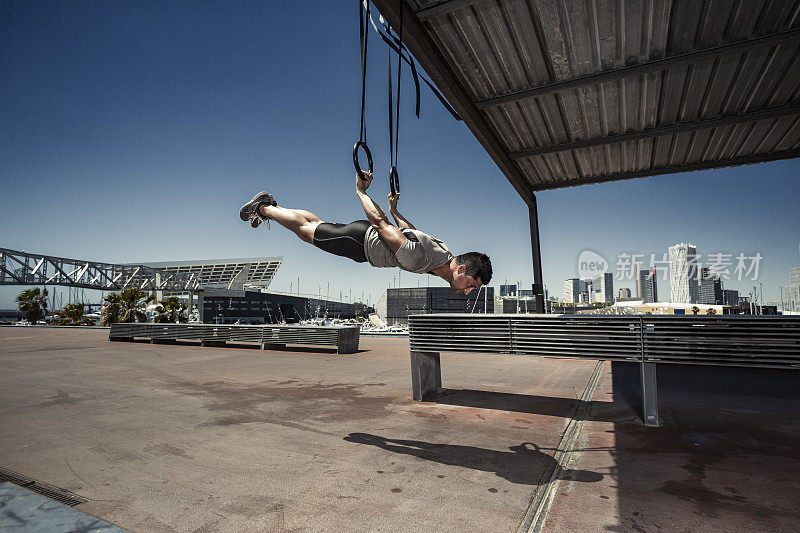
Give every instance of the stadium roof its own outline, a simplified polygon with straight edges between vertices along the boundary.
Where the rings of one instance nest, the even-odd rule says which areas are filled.
[[[373,0],[386,19],[397,29],[402,5],[404,42],[529,206],[534,191],[624,179],[798,157],[800,153],[800,3],[793,0],[652,0],[647,2],[492,0]]]

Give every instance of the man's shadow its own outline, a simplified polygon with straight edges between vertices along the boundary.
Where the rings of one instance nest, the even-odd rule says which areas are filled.
[[[490,472],[511,482],[520,484],[535,485],[539,483],[544,472],[553,466],[554,460],[551,456],[545,453],[535,444],[528,442],[509,447],[509,451],[499,451],[469,446],[431,443],[412,440],[390,439],[380,436],[362,433],[352,433],[343,439],[350,442],[375,446],[389,451],[413,456],[418,458],[443,464]],[[603,474],[591,471],[566,469],[560,472],[559,478],[585,482],[597,482],[603,478]]]

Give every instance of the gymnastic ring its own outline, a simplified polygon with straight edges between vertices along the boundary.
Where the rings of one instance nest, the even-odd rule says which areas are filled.
[[[392,166],[390,169],[390,177],[389,175],[390,188],[392,195],[398,194],[400,191],[399,182],[399,178],[396,167]]]
[[[358,156],[358,152],[359,148],[363,148],[365,153],[367,157],[369,168],[369,173],[372,174],[373,172],[373,163],[370,150],[365,142],[360,140],[355,143],[353,151],[353,160],[356,172],[358,177],[365,180],[365,172],[361,169]]]

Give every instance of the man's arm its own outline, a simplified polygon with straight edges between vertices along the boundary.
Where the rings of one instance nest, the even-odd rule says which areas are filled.
[[[397,209],[397,204],[399,199],[400,193],[392,194],[391,193],[388,195],[388,199],[390,207],[390,212],[394,219],[397,226],[402,229],[416,229],[414,225],[409,222]]]
[[[357,195],[361,203],[369,222],[373,228],[375,228],[381,238],[393,252],[397,252],[402,245],[406,238],[398,228],[390,223],[381,208],[367,195],[366,191],[371,182],[372,177],[369,173],[365,173],[365,179],[356,176],[356,183]]]

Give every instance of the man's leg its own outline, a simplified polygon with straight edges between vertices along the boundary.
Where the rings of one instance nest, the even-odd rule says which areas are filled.
[[[314,233],[318,225],[322,222],[320,218],[309,211],[303,210],[290,209],[277,206],[272,206],[260,205],[259,210],[260,214],[265,218],[276,221],[281,225],[297,234],[302,240],[314,245]]]

